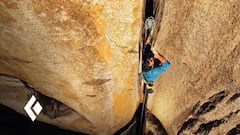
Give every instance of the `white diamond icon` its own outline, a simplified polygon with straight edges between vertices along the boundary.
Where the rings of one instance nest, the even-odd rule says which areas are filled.
[[[33,94],[32,96],[25,106],[24,109],[27,113],[28,115],[31,119],[33,122],[36,118],[36,115],[39,115],[42,109],[43,109],[39,102],[35,100],[37,99],[36,98]]]

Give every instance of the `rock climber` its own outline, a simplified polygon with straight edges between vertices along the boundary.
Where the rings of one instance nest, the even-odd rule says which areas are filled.
[[[147,39],[144,46],[145,46],[145,50],[143,56],[142,73],[142,74],[144,78],[147,82],[148,85],[152,86],[154,81],[156,80],[158,76],[169,68],[170,64],[168,60],[162,55],[156,51],[156,50],[151,44],[152,34],[150,34]],[[152,90],[148,92],[150,93],[154,92]]]

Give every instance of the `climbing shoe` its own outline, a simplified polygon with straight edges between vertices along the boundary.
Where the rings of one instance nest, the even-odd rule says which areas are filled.
[[[153,89],[147,89],[147,93],[151,94],[152,93],[154,92]]]
[[[146,84],[146,88],[148,93],[153,93],[153,88],[152,90],[153,86],[153,84],[154,83],[150,82]]]

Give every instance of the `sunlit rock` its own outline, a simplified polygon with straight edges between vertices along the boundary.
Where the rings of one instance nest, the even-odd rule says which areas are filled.
[[[64,115],[49,117],[43,113],[37,119],[65,128],[91,134],[112,134],[125,125],[131,120],[139,102],[138,79],[138,45],[142,16],[142,1],[84,0],[70,0],[66,1],[62,0],[49,1],[33,0],[23,0],[19,1],[15,0],[0,0],[0,73],[23,80],[37,91],[64,104],[73,110],[68,115]],[[26,89],[20,81],[19,86],[11,86],[12,82],[2,84],[0,103],[12,107],[17,111],[26,114],[22,108],[32,93]],[[10,94],[12,89],[15,96]],[[6,96],[12,96],[10,99]],[[18,102],[18,104],[12,103]]]

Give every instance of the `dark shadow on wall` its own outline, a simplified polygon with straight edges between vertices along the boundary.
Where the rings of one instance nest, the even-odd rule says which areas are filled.
[[[147,109],[146,118],[146,122],[147,124],[145,132],[146,135],[168,135],[167,131],[165,129],[162,124],[157,117],[148,110]]]
[[[0,129],[1,135],[84,135],[86,134],[71,131],[58,128],[57,126],[50,125],[42,122],[36,121],[33,122],[27,117],[18,113],[12,109],[9,108],[1,104],[0,105]]]
[[[145,5],[144,6],[143,22],[145,22],[146,18],[151,17],[149,16],[153,16],[155,19],[155,25],[153,35],[153,41],[156,41],[156,39],[161,27],[161,24],[163,17],[165,2],[165,0],[144,0]],[[141,31],[143,32],[143,37],[145,37],[144,32],[145,31]]]
[[[142,135],[141,130],[141,124],[139,122],[141,116],[141,112],[142,110],[143,104],[141,103],[138,108],[134,115],[133,119],[125,126],[123,127],[117,132],[113,135]],[[146,119],[147,127],[146,127],[144,132],[143,135],[168,135],[168,134],[162,124],[157,118],[157,117],[152,114],[148,109],[146,112]]]
[[[117,131],[114,135],[139,135],[140,127],[138,126],[140,126],[138,121],[139,121],[141,113],[142,105],[143,104],[140,104],[135,113],[131,121],[126,125]]]
[[[153,30],[153,36],[152,38],[153,42],[153,46],[159,31],[160,31],[163,14],[164,10],[165,0],[144,0],[143,4],[142,25],[139,47],[139,69],[140,73],[138,77],[139,79],[139,90],[142,91],[143,91],[141,87],[143,82],[142,79],[141,73],[142,69],[141,70],[142,65],[142,61],[144,50],[144,43],[150,31],[145,29],[145,21],[148,17],[153,16],[155,19],[155,26]],[[154,120],[154,122],[150,122],[152,126],[156,127],[154,133],[161,133],[161,135],[167,135],[167,133],[166,131],[159,120],[153,115],[149,112],[148,116],[147,117],[145,111],[143,113],[143,115],[141,115],[141,110],[146,110],[144,105],[141,103],[138,108],[134,116],[135,123],[135,127],[134,127],[136,130],[135,134],[141,135],[143,131],[145,135],[146,134],[150,134],[154,132],[145,130],[145,125],[146,121],[145,120],[149,121],[149,119]],[[143,101],[144,103],[144,98]],[[147,98],[146,101],[147,103]]]
[[[145,16],[144,17],[146,18],[150,16],[151,16],[155,15],[153,13],[153,4],[154,6],[153,0],[145,0],[145,5],[146,3],[145,7],[145,11],[144,12]]]

